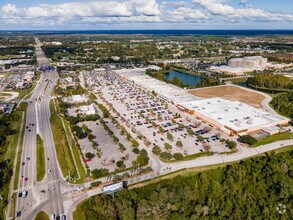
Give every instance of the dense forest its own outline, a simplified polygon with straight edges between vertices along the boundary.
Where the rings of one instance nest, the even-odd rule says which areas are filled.
[[[276,95],[273,99],[270,104],[274,107],[274,109],[283,115],[284,115],[293,119],[293,92],[286,92],[288,93],[283,93]]]
[[[92,197],[81,204],[78,208],[86,220],[101,219],[125,219],[129,220],[134,219],[187,219],[290,219],[293,215],[293,151],[286,152],[277,154],[273,153],[260,157],[248,159],[225,167],[186,176],[179,176],[173,179],[165,180],[158,183],[130,190],[126,190],[116,193],[114,199],[109,195],[100,195]]]
[[[277,75],[264,73],[262,74],[256,74],[255,77],[248,78],[247,83],[252,85],[255,86],[266,88],[277,89],[291,89],[293,88],[293,84],[290,78],[286,77],[282,75]]]
[[[2,116],[0,119],[0,198],[1,196],[0,203],[0,210],[4,210],[7,204],[8,200],[7,196],[8,194],[8,187],[12,173],[12,161],[6,160],[5,158],[5,154],[7,150],[8,145],[7,140],[7,136],[8,136],[15,133],[17,131],[14,131],[11,127],[11,122],[19,120],[19,115],[14,114],[12,115]],[[3,217],[2,214],[1,212],[0,219],[4,218]]]

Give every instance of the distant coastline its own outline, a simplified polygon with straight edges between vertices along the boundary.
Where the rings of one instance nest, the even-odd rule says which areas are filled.
[[[75,34],[103,34],[124,35],[136,35],[140,34],[145,35],[199,35],[207,35],[230,36],[245,36],[268,35],[293,35],[293,30],[278,30],[273,30],[1,30],[0,35],[7,34],[15,35],[16,34],[25,34],[23,35],[30,34],[42,35]]]

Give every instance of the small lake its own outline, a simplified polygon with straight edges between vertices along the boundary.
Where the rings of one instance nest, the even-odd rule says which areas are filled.
[[[183,83],[183,84],[191,86],[197,86],[200,82],[202,78],[197,76],[191,75],[184,73],[172,70],[166,74],[166,78],[168,81],[172,81],[174,77],[176,77],[180,79]]]
[[[246,82],[242,82],[237,84],[237,85],[244,87],[248,87],[247,83]]]

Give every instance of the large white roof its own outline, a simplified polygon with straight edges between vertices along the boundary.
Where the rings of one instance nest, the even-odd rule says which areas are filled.
[[[207,99],[199,100],[191,102],[183,102],[179,104],[190,109],[192,109],[204,116],[213,120],[236,131],[240,131],[257,127],[261,127],[282,121],[287,119],[276,114],[272,114],[265,111],[261,109],[256,108],[241,102],[237,101],[231,101],[220,98],[213,98]]]

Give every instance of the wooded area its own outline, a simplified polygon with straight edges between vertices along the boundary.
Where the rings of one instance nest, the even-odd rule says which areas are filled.
[[[274,107],[274,109],[283,115],[284,115],[291,118],[292,120],[293,116],[293,92],[286,92],[288,93],[283,93],[276,95],[273,99],[270,104]]]
[[[266,74],[267,73],[264,73],[260,74],[256,74],[255,77],[248,78],[247,83],[252,85],[266,88],[275,89],[291,89],[293,86],[291,79],[282,75],[275,75],[270,73]]]
[[[130,190],[126,190],[116,193],[114,199],[109,195],[99,195],[91,198],[79,205],[78,211],[84,218],[89,220],[94,219],[289,219],[293,214],[292,210],[293,204],[293,151],[286,152],[277,154],[273,153],[260,157],[248,159],[225,167],[186,176],[179,176],[173,179],[165,180],[158,183]],[[284,213],[280,214],[276,208],[280,203],[286,206]]]

